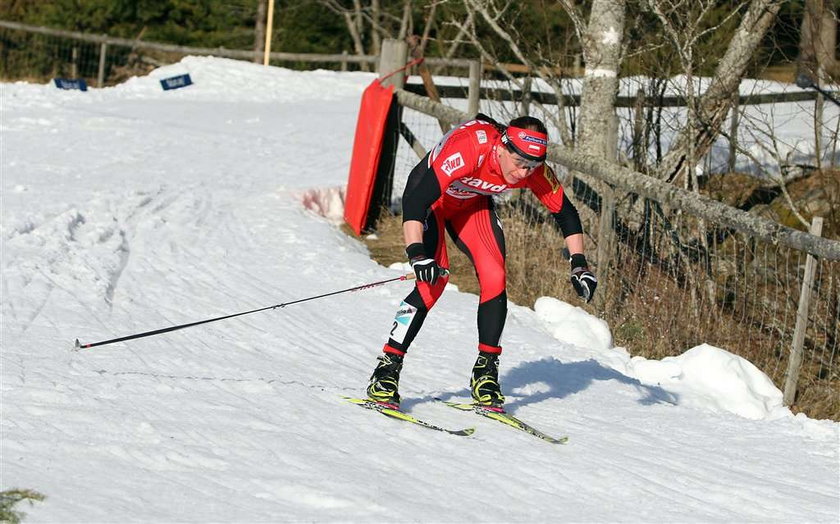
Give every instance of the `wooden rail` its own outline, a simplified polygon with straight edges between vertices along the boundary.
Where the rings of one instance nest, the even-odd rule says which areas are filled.
[[[521,101],[526,94],[531,100],[546,105],[557,105],[557,97],[552,93],[538,92],[534,91],[526,92],[504,88],[481,87],[480,92],[480,98],[484,100],[511,101]],[[771,104],[777,103],[790,102],[815,101],[820,94],[810,91],[799,91],[790,93],[773,93],[742,95],[738,97],[738,105],[746,105]],[[643,107],[683,107],[687,105],[686,98],[681,96],[667,96],[656,98],[646,97],[643,102]],[[437,89],[441,98],[464,99],[468,97],[468,88],[460,86],[445,86],[437,85]],[[629,108],[637,106],[637,96],[619,96],[616,100],[615,106]],[[405,90],[421,96],[428,96],[423,84],[410,83],[405,86]],[[580,95],[564,95],[564,106],[580,106]]]
[[[262,57],[263,52],[248,50],[233,50],[222,47],[216,48],[206,48],[157,43],[133,39],[118,38],[105,35],[94,35],[72,31],[54,29],[50,28],[0,20],[0,27],[8,29],[17,30],[50,36],[69,38],[87,42],[128,47],[140,49],[147,49],[184,54],[199,55],[210,55],[231,58],[251,60]],[[280,61],[362,63],[376,63],[379,57],[372,55],[326,54],[271,52],[269,58]]]
[[[653,199],[720,226],[732,228],[771,244],[781,244],[829,260],[840,260],[840,241],[831,240],[791,228],[732,207],[720,202],[613,163],[552,143],[548,150],[548,158],[574,171],[582,172],[619,188]],[[402,89],[395,92],[400,104],[453,124],[466,120],[468,114]]]

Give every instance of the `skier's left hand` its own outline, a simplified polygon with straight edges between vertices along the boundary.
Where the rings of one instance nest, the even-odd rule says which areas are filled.
[[[594,295],[595,290],[597,286],[597,279],[593,273],[589,270],[585,256],[582,254],[574,254],[571,258],[571,282],[577,294],[586,302],[590,302]]]

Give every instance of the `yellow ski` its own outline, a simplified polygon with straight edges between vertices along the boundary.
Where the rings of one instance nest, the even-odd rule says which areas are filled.
[[[471,411],[488,418],[495,420],[548,442],[554,444],[565,444],[570,438],[566,436],[557,438],[548,435],[508,413],[501,407],[486,406],[469,403],[460,403],[436,399],[453,408],[464,411]]]
[[[400,410],[397,406],[390,404],[379,402],[369,399],[365,399],[349,397],[344,396],[343,398],[349,402],[371,410],[376,411],[388,417],[412,423],[419,426],[460,436],[468,436],[474,434],[475,428],[468,428],[456,430],[445,428],[426,422]]]

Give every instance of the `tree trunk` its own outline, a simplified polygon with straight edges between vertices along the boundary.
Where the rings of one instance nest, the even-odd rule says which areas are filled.
[[[662,161],[659,168],[660,178],[671,182],[687,169],[694,167],[689,159],[689,151],[693,145],[693,158],[699,158],[706,154],[720,131],[731,106],[731,97],[738,89],[749,62],[775,18],[784,0],[753,0],[728,46],[726,53],[720,62],[710,85],[701,99],[693,126],[687,127],[680,132],[671,148]]]
[[[592,6],[589,22],[583,44],[585,65],[580,114],[580,131],[575,149],[587,154],[603,158],[608,149],[606,143],[610,121],[607,117],[615,113],[614,106],[619,84],[618,75],[621,58],[621,44],[625,20],[625,0],[595,0]]]
[[[380,32],[381,28],[380,24],[381,20],[381,9],[379,0],[371,0],[371,16],[372,20],[371,29],[371,55],[378,56],[381,51],[381,40],[382,36]]]
[[[835,53],[837,26],[832,9],[826,0],[805,0],[805,7],[801,26],[799,48],[799,55],[797,61],[797,73],[807,75],[816,82],[820,76],[820,70],[834,76],[838,74]]]
[[[406,38],[410,34],[413,32],[411,21],[411,0],[405,0],[403,6],[403,12],[399,31],[397,39],[402,40]]]
[[[354,50],[358,56],[365,56],[364,48],[362,40],[363,28],[363,22],[361,10],[361,5],[359,0],[354,0],[354,10],[352,14],[349,10],[342,13],[354,44]],[[362,71],[368,71],[369,68],[367,63],[360,63]]]
[[[256,16],[254,49],[255,53],[253,60],[254,63],[262,63],[266,33],[266,22],[267,6],[268,0],[257,0],[257,12]]]
[[[625,0],[594,0],[583,42],[585,67],[580,110],[580,131],[575,149],[591,156],[614,162],[617,137],[615,123],[615,100],[618,93],[619,81],[618,75],[621,59],[621,46],[625,21]],[[615,246],[613,226],[615,207],[615,197],[613,189],[606,184],[592,182],[592,186],[601,197],[601,203],[597,241],[597,268],[601,285],[601,292],[596,300],[596,306],[601,310],[605,305],[610,282],[609,274]]]

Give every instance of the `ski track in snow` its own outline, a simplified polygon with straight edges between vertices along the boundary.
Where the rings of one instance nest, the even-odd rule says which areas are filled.
[[[346,404],[339,396],[362,394],[396,307],[410,285],[395,283],[154,337],[77,352],[69,351],[76,336],[88,342],[282,303],[401,274],[373,264],[363,246],[300,205],[307,189],[340,187],[345,180],[359,96],[371,74],[299,73],[231,61],[193,58],[185,61],[197,85],[168,95],[156,91],[154,77],[83,95],[36,86],[3,84],[2,269],[2,488],[32,488],[47,495],[47,501],[23,508],[29,522],[195,521],[626,522],[837,522],[840,515],[838,488],[838,424],[795,417],[758,420],[682,406],[680,396],[661,386],[645,385],[607,366],[611,356],[551,338],[530,309],[511,305],[501,369],[510,411],[550,434],[571,436],[569,444],[555,447],[490,420],[447,408],[433,398],[466,398],[475,345],[475,296],[447,291],[415,342],[401,379],[405,410],[450,428],[477,427],[474,437],[456,437],[420,429]],[[304,103],[278,94],[283,86],[311,95]],[[239,92],[216,78],[226,71]]]

